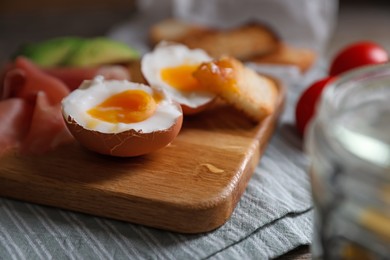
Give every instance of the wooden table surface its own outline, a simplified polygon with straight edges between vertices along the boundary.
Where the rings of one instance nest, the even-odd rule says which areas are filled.
[[[134,11],[134,7],[133,2],[129,2],[125,5],[120,1],[115,1],[119,3],[116,8],[106,8],[103,1],[98,1],[94,9],[76,8],[78,1],[70,1],[70,8],[63,9],[61,6],[56,6],[47,12],[42,12],[42,9],[36,8],[37,1],[9,0],[3,0],[0,5],[0,64],[6,61],[10,54],[15,51],[20,43],[28,41],[37,41],[51,37],[67,35],[92,36],[99,35],[103,35],[114,25],[124,21],[130,18]],[[329,47],[325,54],[325,58],[331,59],[339,49],[348,43],[359,40],[372,40],[379,43],[388,50],[390,50],[390,37],[388,31],[390,27],[390,5],[387,1],[366,1],[341,1],[338,22],[333,36],[329,44]],[[311,259],[309,246],[302,246],[280,257],[279,259]],[[51,1],[39,0],[38,3],[47,4],[51,3]],[[26,3],[34,3],[34,5],[30,5],[30,9],[26,8]]]

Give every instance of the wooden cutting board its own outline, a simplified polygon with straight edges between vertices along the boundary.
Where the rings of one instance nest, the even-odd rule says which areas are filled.
[[[229,218],[246,187],[249,180],[273,132],[275,124],[283,106],[285,94],[284,88],[279,85],[279,97],[277,111],[257,125],[253,124],[242,114],[227,106],[218,106],[206,113],[185,118],[182,129],[178,136],[169,146],[149,155],[133,158],[116,158],[95,154],[84,149],[76,142],[63,146],[52,152],[38,156],[23,156],[16,153],[8,153],[0,158],[0,196],[111,218],[184,233],[197,233],[212,230],[222,225]]]

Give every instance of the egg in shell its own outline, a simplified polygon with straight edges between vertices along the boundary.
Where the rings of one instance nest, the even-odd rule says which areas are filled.
[[[180,105],[170,99],[165,93],[151,88],[145,85],[127,81],[105,80],[101,75],[92,80],[85,81],[79,88],[68,95],[62,102],[62,111],[67,127],[75,138],[80,144],[93,151],[103,154],[123,157],[127,157],[143,155],[165,147],[175,138],[181,129],[183,114]]]
[[[212,93],[202,88],[201,84],[192,75],[203,61],[204,63],[213,60],[204,50],[198,49],[190,49],[184,45],[168,43],[162,42],[153,51],[144,55],[141,61],[141,70],[146,80],[151,87],[160,89],[167,93],[173,100],[179,103],[182,107],[184,114],[193,114],[201,111],[209,105],[217,97]]]

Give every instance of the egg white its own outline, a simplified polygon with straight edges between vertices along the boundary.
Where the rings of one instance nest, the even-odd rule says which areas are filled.
[[[63,115],[66,120],[70,117],[78,124],[85,129],[96,131],[103,133],[118,133],[130,130],[134,130],[141,133],[150,133],[156,131],[162,131],[171,127],[182,114],[179,108],[174,104],[170,98],[166,96],[158,103],[154,114],[145,120],[140,122],[132,123],[111,123],[96,118],[87,113],[88,110],[98,105],[111,96],[127,90],[139,89],[153,95],[153,89],[145,85],[131,82],[125,80],[121,81],[117,80],[104,80],[103,76],[98,76],[91,80],[85,81],[79,88],[71,93],[62,101]]]
[[[144,55],[141,61],[141,70],[145,78],[152,87],[160,89],[166,92],[174,101],[192,108],[196,108],[205,104],[208,103],[215,98],[215,94],[204,91],[181,91],[171,86],[162,79],[161,74],[161,70],[168,67],[174,67],[182,65],[200,64],[203,62],[211,61],[212,59],[204,50],[198,49],[190,49],[184,45],[180,44],[175,44],[161,43],[151,52]]]

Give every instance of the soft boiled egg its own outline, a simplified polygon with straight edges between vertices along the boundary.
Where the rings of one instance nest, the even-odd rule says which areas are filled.
[[[167,93],[173,100],[179,103],[182,107],[184,114],[193,114],[201,111],[216,98],[216,95],[202,88],[201,84],[191,75],[195,72],[202,62],[208,62],[213,59],[204,51],[200,49],[190,49],[184,45],[178,44],[171,44],[162,42],[153,51],[144,55],[141,61],[141,70],[146,80],[151,87],[160,89]]]
[[[180,105],[173,101],[163,93],[144,85],[127,81],[105,80],[101,75],[92,80],[85,81],[79,88],[68,95],[62,102],[62,112],[68,128],[73,135],[82,145],[91,150],[103,154],[124,157],[143,155],[164,147],[170,143],[177,135],[181,128],[183,117]]]

